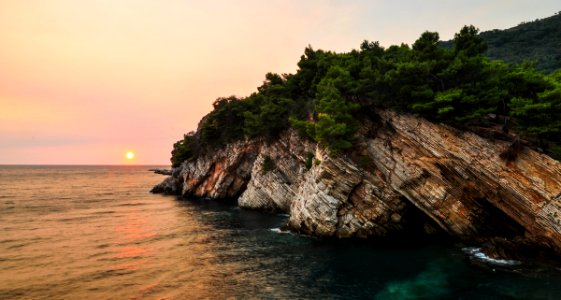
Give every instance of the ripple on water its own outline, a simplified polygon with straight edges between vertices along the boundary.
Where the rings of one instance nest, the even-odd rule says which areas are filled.
[[[529,278],[516,274],[494,272],[478,268],[465,259],[466,255],[481,260],[477,253],[464,252],[450,245],[393,246],[365,241],[336,241],[295,234],[279,229],[288,220],[286,215],[263,214],[211,201],[177,201],[172,197],[151,194],[146,191],[163,178],[146,171],[146,167],[63,167],[26,167],[24,173],[10,168],[11,174],[19,179],[4,183],[10,189],[2,192],[14,197],[0,201],[0,205],[16,207],[0,214],[0,299],[45,299],[52,298],[125,299],[129,298],[204,299],[248,298],[263,299],[418,299],[504,299],[561,299],[561,278],[558,274]]]

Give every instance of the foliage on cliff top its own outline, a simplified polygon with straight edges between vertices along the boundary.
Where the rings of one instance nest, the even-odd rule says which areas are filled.
[[[376,119],[375,111],[379,108],[389,108],[397,111],[416,113],[426,118],[459,127],[483,121],[504,122],[504,130],[514,127],[526,138],[534,139],[544,148],[557,149],[561,140],[561,70],[548,75],[537,71],[528,64],[508,65],[501,61],[488,59],[484,55],[487,46],[475,27],[466,25],[455,35],[453,48],[446,49],[439,46],[439,35],[435,32],[425,32],[411,47],[404,44],[385,49],[376,42],[363,41],[359,49],[346,53],[335,53],[307,47],[298,64],[298,71],[294,74],[267,74],[266,79],[256,92],[245,98],[230,97],[216,99],[213,111],[203,118],[196,133],[187,135],[175,144],[172,154],[172,163],[176,166],[182,161],[198,155],[204,150],[222,146],[227,143],[246,138],[274,139],[281,131],[290,127],[298,129],[300,133],[316,141],[333,152],[342,152],[352,148],[360,122],[366,118]]]

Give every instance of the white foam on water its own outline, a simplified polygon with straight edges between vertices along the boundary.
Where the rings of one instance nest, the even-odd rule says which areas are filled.
[[[280,228],[272,228],[268,230],[270,230],[270,231],[281,234],[290,234],[291,232],[287,230],[283,230]]]
[[[504,266],[514,266],[519,265],[522,263],[519,261],[515,260],[499,259],[495,259],[488,256],[483,252],[482,253],[481,248],[475,247],[467,247],[462,249],[463,251],[472,256],[472,257],[487,263],[495,265]]]

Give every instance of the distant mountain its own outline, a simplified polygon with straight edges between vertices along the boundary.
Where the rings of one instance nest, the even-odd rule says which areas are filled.
[[[517,26],[506,30],[494,30],[483,32],[479,35],[488,43],[488,49],[485,54],[490,58],[495,59],[500,59],[510,63],[520,63],[526,61],[533,62],[538,70],[549,72],[561,68],[561,11],[553,16],[529,22],[523,22]],[[452,47],[452,42],[449,41],[442,44],[446,47]]]

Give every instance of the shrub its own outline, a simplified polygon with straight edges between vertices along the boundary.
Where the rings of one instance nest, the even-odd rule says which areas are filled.
[[[305,164],[306,169],[309,170],[311,169],[313,163],[314,153],[310,152],[307,152]]]
[[[548,154],[553,158],[559,161],[561,161],[561,145],[552,145],[554,146],[550,146],[548,150]]]
[[[372,163],[372,159],[367,155],[361,155],[359,159],[359,165],[363,168],[365,169],[369,167]]]
[[[177,167],[184,161],[190,159],[193,155],[193,143],[195,138],[193,133],[188,133],[190,134],[184,135],[184,139],[178,141],[173,145],[173,149],[171,153],[171,157],[170,159],[172,163],[172,167]]]
[[[269,156],[265,156],[262,165],[262,171],[263,173],[267,173],[276,169],[276,167],[275,163],[271,157]]]

